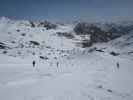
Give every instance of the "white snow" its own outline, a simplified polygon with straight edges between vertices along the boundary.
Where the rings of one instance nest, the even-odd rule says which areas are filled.
[[[133,85],[132,87],[133,81],[133,58],[132,54],[126,53],[133,50],[133,44],[126,46],[127,45],[120,47],[126,43],[133,43],[133,37],[128,40],[132,35],[132,33],[107,43],[96,44],[91,48],[96,47],[105,51],[103,52],[94,51],[92,52],[88,52],[90,48],[85,50],[79,47],[76,47],[74,39],[68,39],[64,37],[59,37],[55,32],[72,32],[72,26],[70,25],[59,26],[57,29],[46,30],[45,28],[39,27],[32,28],[23,24],[19,25],[20,21],[10,23],[10,19],[8,22],[2,21],[1,20],[7,20],[4,18],[0,20],[0,41],[0,42],[4,42],[6,45],[11,47],[11,49],[5,49],[7,52],[7,54],[3,54],[4,50],[0,49],[0,99],[3,100],[133,100]],[[29,47],[28,41],[32,41],[36,41],[40,43],[40,47]],[[111,50],[112,51],[120,53],[120,55],[116,56],[110,55]],[[39,56],[48,57],[48,59],[40,59]],[[33,69],[32,61],[35,60],[36,64]],[[21,33],[26,33],[26,36],[21,36]],[[25,47],[21,48],[20,44],[23,44]],[[16,41],[13,45],[11,41]],[[119,68],[117,68],[117,63],[119,63]],[[15,31],[19,28],[20,32]],[[32,55],[33,52],[36,55]],[[22,23],[27,23],[26,21]]]

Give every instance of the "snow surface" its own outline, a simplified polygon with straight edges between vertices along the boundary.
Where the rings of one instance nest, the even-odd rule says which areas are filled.
[[[0,42],[4,43],[12,49],[1,49],[0,50],[0,100],[133,100],[133,52],[133,35],[129,34],[107,43],[102,43],[96,44],[91,48],[85,49],[78,47],[74,44],[77,41],[74,39],[68,39],[64,37],[59,37],[55,32],[73,32],[72,30],[73,26],[69,25],[65,25],[63,26],[59,25],[57,29],[46,30],[46,29],[42,27],[38,27],[32,28],[29,26],[24,25],[29,23],[23,20],[23,25],[21,21],[12,21],[6,18],[2,18],[0,21]],[[28,44],[30,40],[39,42],[41,46],[33,47]],[[102,50],[105,52],[93,51],[89,53],[90,49],[95,47],[98,49]],[[113,51],[121,54],[116,56],[109,54]],[[35,67],[32,66],[32,62],[33,60],[37,61]],[[40,55],[49,58],[47,59],[39,59]],[[26,36],[22,36],[21,33],[26,33]],[[5,50],[8,52],[4,55],[3,53]],[[25,46],[21,48],[20,44],[23,45]],[[119,63],[119,68],[117,67],[117,63]],[[19,29],[19,32],[15,31]],[[16,43],[12,43],[13,40]],[[35,55],[31,54],[35,53]]]

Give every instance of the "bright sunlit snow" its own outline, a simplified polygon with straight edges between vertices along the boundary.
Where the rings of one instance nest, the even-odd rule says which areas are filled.
[[[124,35],[119,38],[110,41],[106,43],[98,43],[89,48],[85,49],[78,46],[77,47],[75,43],[81,39],[73,32],[73,25],[64,25],[58,24],[56,29],[47,29],[43,27],[36,27],[32,28],[28,21],[16,21],[5,18],[0,18],[0,45],[4,45],[5,47],[4,49],[0,49],[0,100],[133,100],[133,35],[132,33]],[[70,39],[57,35],[57,32],[68,32],[72,33],[75,37],[75,39]],[[113,51],[118,53],[121,55],[114,56],[109,53]],[[89,51],[95,47],[98,49],[97,51],[89,52]],[[32,65],[33,61],[35,61],[35,66]],[[98,50],[104,50],[100,53]]]

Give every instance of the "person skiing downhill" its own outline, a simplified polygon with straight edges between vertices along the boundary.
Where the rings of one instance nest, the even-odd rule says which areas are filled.
[[[35,59],[32,63],[33,67],[35,67]]]
[[[118,62],[117,61],[116,65],[119,70],[119,68],[120,66]]]
[[[59,62],[57,62],[57,69],[59,66]]]

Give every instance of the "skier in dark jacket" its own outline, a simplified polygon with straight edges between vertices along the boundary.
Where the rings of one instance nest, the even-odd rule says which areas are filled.
[[[32,62],[33,66],[34,68],[35,66],[35,60]]]
[[[59,66],[59,62],[55,63],[57,64],[57,69]]]
[[[120,66],[118,62],[117,61],[116,65],[119,70],[119,68]]]

